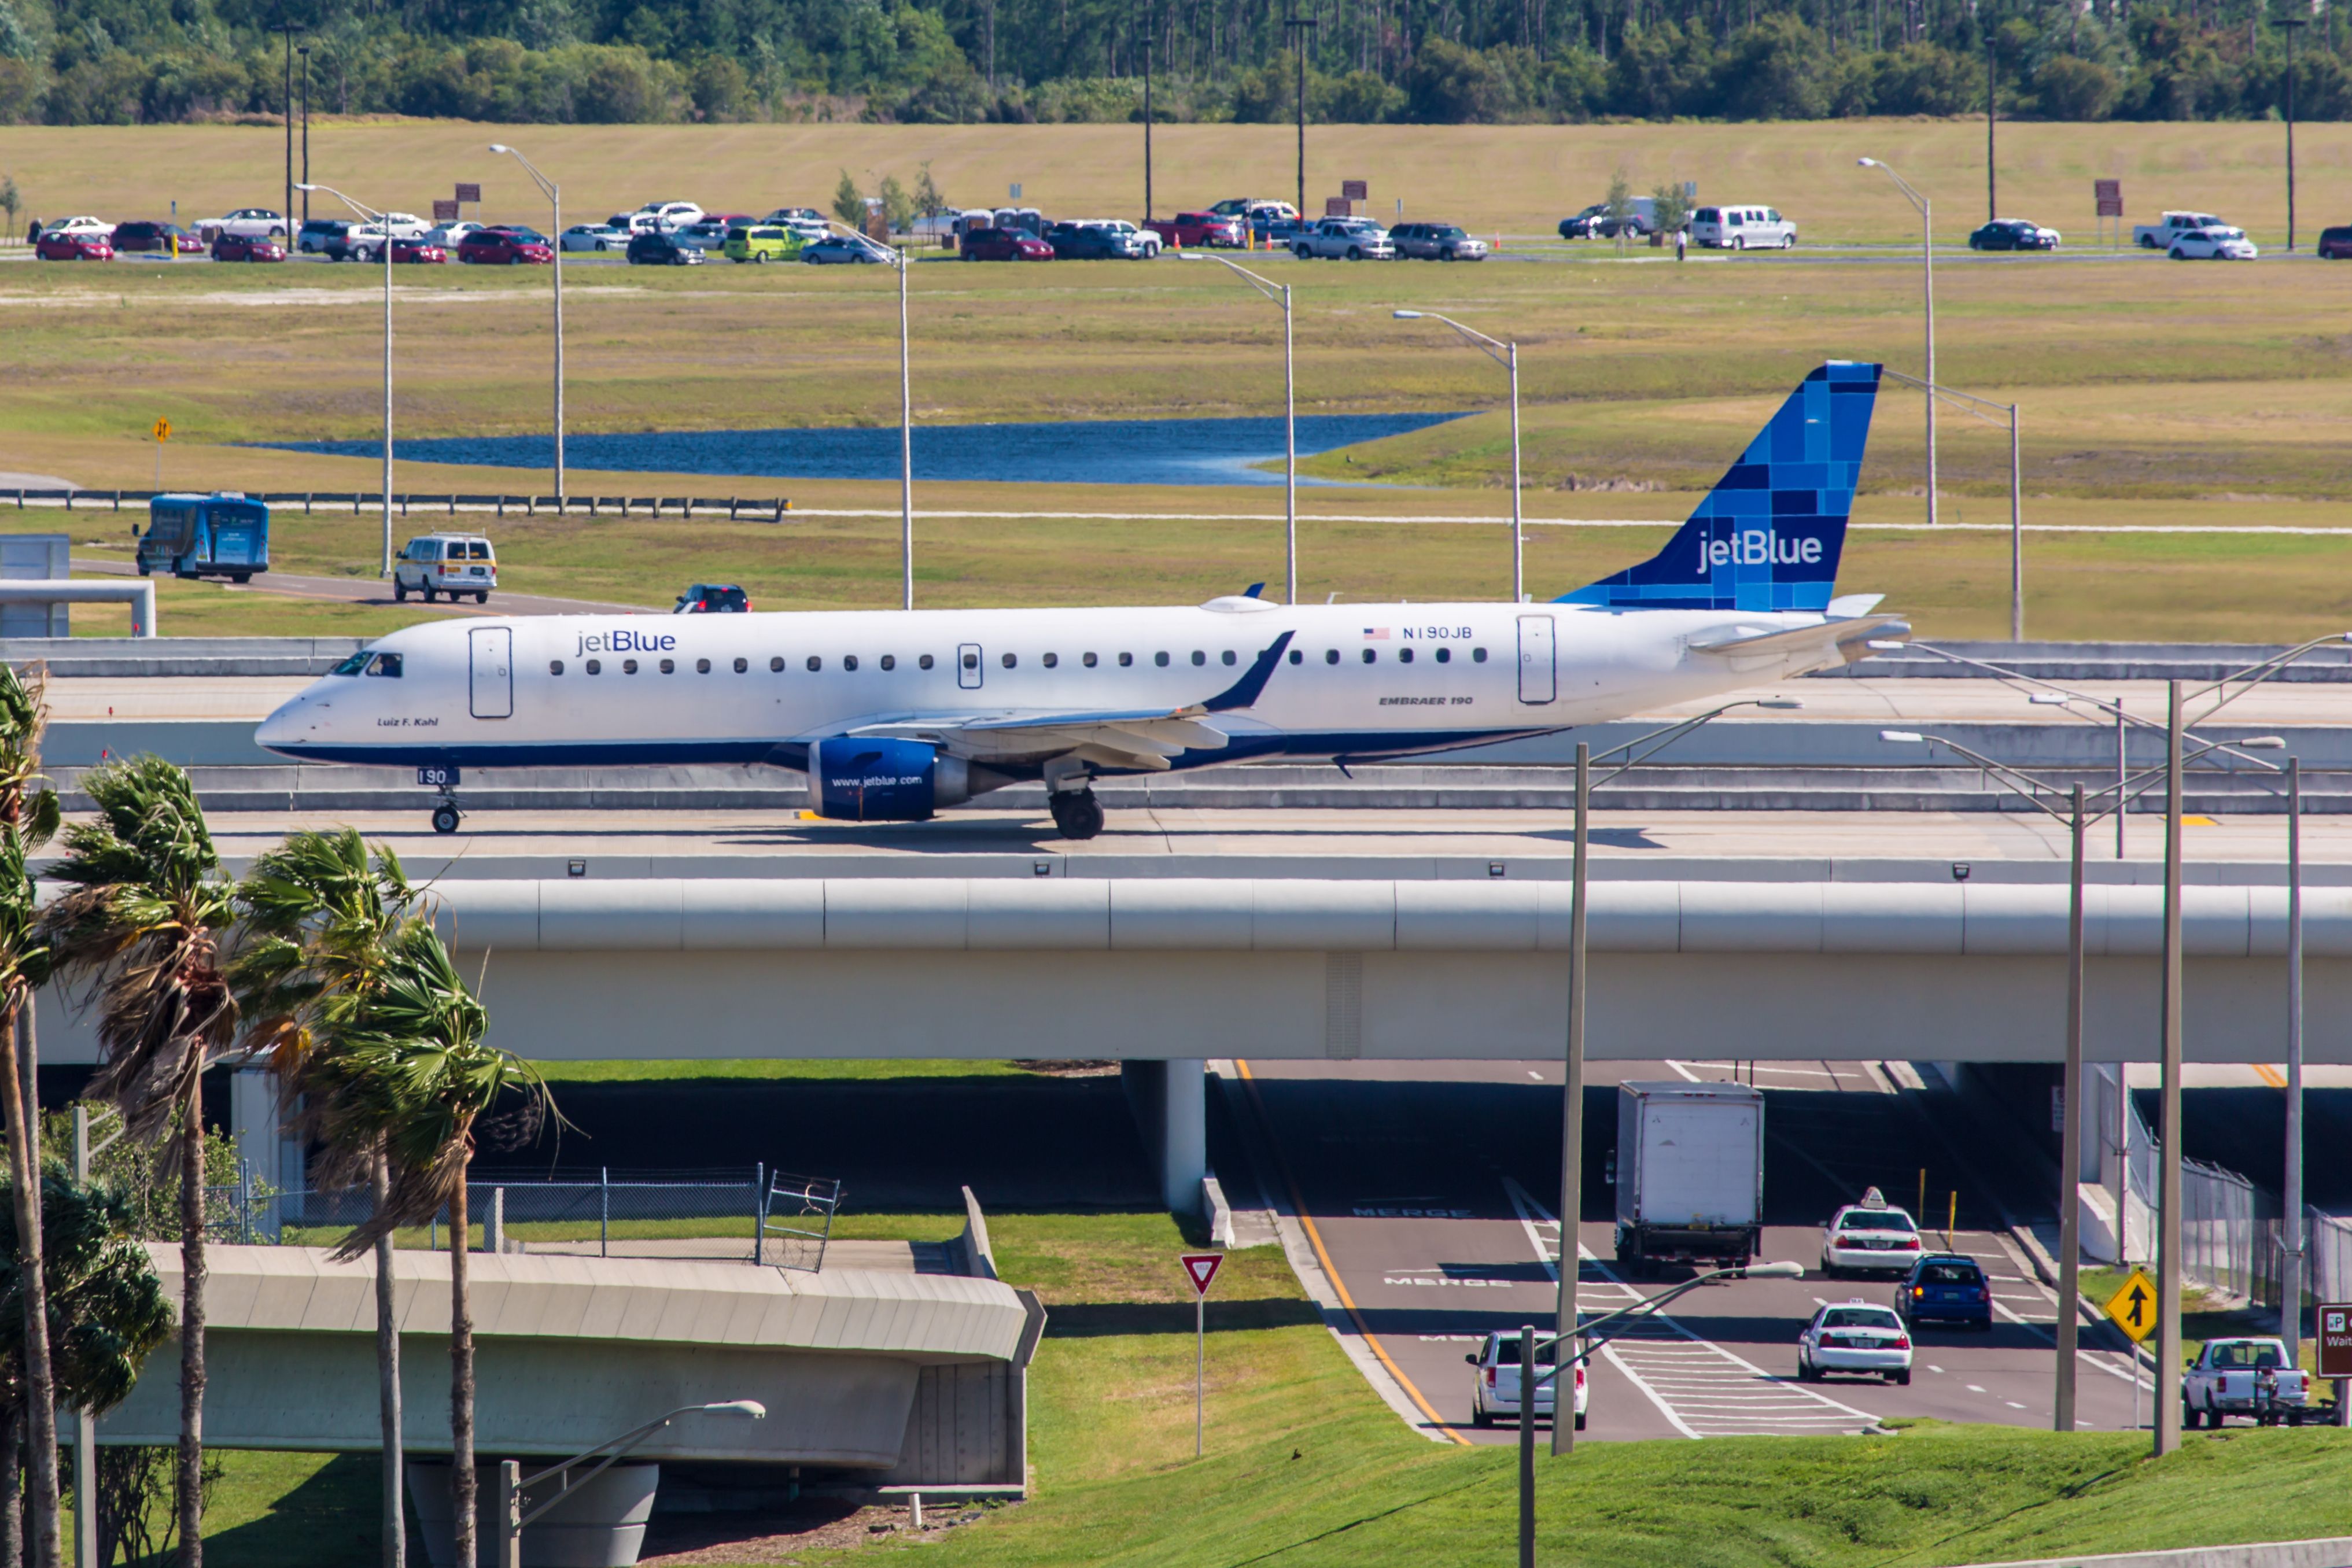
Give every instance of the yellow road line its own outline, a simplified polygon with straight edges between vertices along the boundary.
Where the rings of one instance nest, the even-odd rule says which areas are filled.
[[[1409,1377],[1398,1366],[1371,1331],[1331,1260],[1276,1139],[1254,1076],[1244,1061],[1236,1060],[1236,1065],[1267,1134],[1267,1144],[1277,1164],[1279,1174],[1319,1264],[1364,1341],[1383,1366],[1433,1425],[1450,1440],[1463,1447],[1473,1445],[1440,1416]]]
[[[2288,1088],[2288,1081],[2277,1067],[2268,1064],[2253,1064],[2252,1070],[2269,1086],[2283,1090]]]

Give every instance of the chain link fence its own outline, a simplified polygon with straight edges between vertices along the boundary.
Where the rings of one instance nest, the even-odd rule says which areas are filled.
[[[843,1187],[837,1180],[787,1175],[755,1166],[691,1171],[473,1172],[466,1188],[469,1228],[529,1250],[584,1255],[734,1259],[813,1271],[820,1269]],[[246,1167],[236,1185],[207,1187],[207,1229],[215,1240],[244,1243],[318,1242],[346,1233],[373,1214],[373,1195],[366,1189],[280,1189],[267,1185]],[[437,1249],[449,1224],[446,1209],[427,1223],[427,1244]],[[518,1226],[537,1232],[518,1237]]]

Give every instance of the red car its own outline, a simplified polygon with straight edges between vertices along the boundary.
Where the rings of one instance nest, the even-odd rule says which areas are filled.
[[[102,261],[113,259],[115,253],[107,235],[92,232],[70,232],[67,233],[44,233],[36,243],[36,256],[43,260],[94,260]]]
[[[395,238],[392,243],[391,260],[396,264],[446,264],[449,258],[444,247],[423,241]]]
[[[1052,247],[1041,239],[1021,229],[984,228],[972,231],[964,235],[960,247],[961,258],[967,261],[1050,261],[1055,256]]]
[[[284,243],[273,237],[243,235],[224,232],[217,235],[213,244],[212,257],[216,262],[284,262],[288,255]]]
[[[1239,248],[1244,244],[1242,225],[1237,217],[1206,212],[1181,213],[1171,220],[1149,220],[1144,226],[1160,236],[1164,244],[1180,248],[1190,246]]]
[[[462,263],[482,265],[549,264],[553,260],[552,251],[545,242],[500,228],[487,228],[468,232],[458,245],[458,260]]]

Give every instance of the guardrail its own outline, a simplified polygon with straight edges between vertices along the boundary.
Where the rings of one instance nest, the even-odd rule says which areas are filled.
[[[749,497],[544,496],[474,493],[394,493],[390,499],[404,518],[414,508],[454,515],[462,512],[534,517],[549,511],[559,517],[646,516],[658,519],[667,515],[690,521],[698,511],[711,517],[723,508],[729,520],[782,522],[793,508],[790,497]],[[65,510],[122,510],[125,503],[142,505],[162,495],[187,493],[148,489],[18,488],[0,491],[0,505],[11,497],[19,511],[36,507],[58,507]],[[247,492],[247,497],[276,507],[299,505],[307,517],[320,508],[349,507],[354,516],[383,506],[383,492]]]

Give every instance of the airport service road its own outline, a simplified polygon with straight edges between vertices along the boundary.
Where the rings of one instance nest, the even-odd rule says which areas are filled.
[[[1662,1320],[1604,1350],[1591,1373],[1589,1439],[1858,1431],[1888,1416],[2046,1427],[2052,1419],[2053,1301],[1968,1190],[1972,1183],[1909,1095],[1896,1091],[1903,1065],[1780,1062],[1753,1069],[1768,1097],[1767,1257],[1803,1262],[1808,1278],[1702,1286]],[[1403,1379],[1427,1426],[1463,1441],[1513,1441],[1511,1431],[1471,1427],[1471,1373],[1461,1358],[1487,1333],[1552,1322],[1556,1288],[1559,1066],[1556,1063],[1252,1063],[1246,1064],[1278,1163],[1363,1327]],[[1832,1281],[1818,1277],[1819,1222],[1874,1182],[1908,1207],[1923,1164],[1937,1212],[1955,1182],[1962,1187],[1957,1247],[1981,1260],[1993,1281],[1999,1322],[1990,1334],[1928,1329],[1917,1336],[1913,1382],[1906,1388],[1861,1380],[1796,1383],[1795,1336],[1823,1301],[1892,1301],[1892,1280]],[[1604,1165],[1617,1072],[1599,1064],[1590,1092],[1580,1301],[1589,1319],[1686,1275],[1629,1283],[1615,1271]],[[2116,1345],[2085,1355],[2077,1413],[2083,1427],[2115,1431],[2131,1426],[2133,1382]],[[1748,1077],[1748,1064],[1671,1063],[1685,1078]]]
[[[394,600],[389,581],[381,579],[302,576],[272,570],[247,583],[215,583],[226,591],[290,597],[316,601],[406,608],[412,602],[419,614],[503,617],[615,612],[631,613],[667,613],[667,608],[516,593],[495,590],[488,603]],[[112,576],[136,576],[135,566],[124,560],[76,558],[71,563],[74,570]],[[403,521],[402,530],[411,535],[433,531],[429,514]],[[452,519],[453,525],[462,527],[463,519]]]
[[[1020,856],[1057,874],[1151,873],[1135,861],[1223,860],[1222,874],[1312,876],[1328,860],[1337,874],[1370,874],[1362,864],[1339,869],[1339,861],[1391,860],[1380,875],[1426,876],[1441,862],[1475,861],[1564,876],[1573,849],[1568,813],[1500,810],[1110,810],[1103,834],[1085,842],[1064,840],[1043,813],[959,809],[924,823],[856,824],[818,821],[799,810],[482,810],[447,837],[430,831],[431,792],[419,789],[413,810],[210,814],[226,853],[251,853],[293,829],[355,826],[413,854],[433,851],[472,857],[585,856],[592,874],[794,875],[794,860],[871,857],[902,875],[913,861],[937,861],[935,874],[970,874],[958,856]],[[2068,852],[2065,831],[2048,818],[2006,813],[1594,812],[1591,840],[1601,875],[1673,858],[2032,862],[2063,870]],[[2183,851],[2189,862],[2284,862],[2282,817],[2192,819]],[[2352,815],[2306,817],[2303,831],[2306,865],[2352,862]],[[2126,844],[2131,861],[2151,863],[2162,858],[2161,824],[2135,818]],[[2101,862],[2112,859],[2112,836],[2104,827],[2093,852]],[[648,861],[678,862],[648,872]]]

